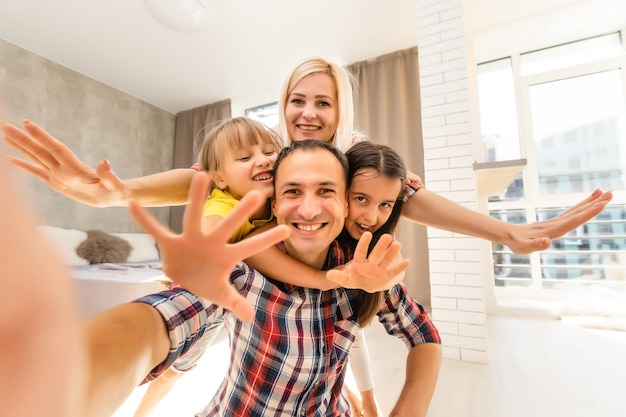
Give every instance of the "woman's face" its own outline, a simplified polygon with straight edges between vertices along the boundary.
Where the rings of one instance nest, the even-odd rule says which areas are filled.
[[[299,141],[309,139],[316,139],[326,141],[332,140],[338,125],[338,105],[337,90],[334,79],[326,73],[318,72],[304,77],[295,85],[287,98],[284,115],[288,133],[292,141]]]
[[[391,178],[383,175],[373,168],[364,168],[357,171],[354,176],[348,194],[349,209],[345,224],[345,228],[352,238],[359,239],[364,232],[368,231],[373,233],[382,227],[389,218],[402,188],[402,180],[398,178]]]

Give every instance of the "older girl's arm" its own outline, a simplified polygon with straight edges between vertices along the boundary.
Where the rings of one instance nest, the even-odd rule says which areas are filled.
[[[611,192],[594,191],[589,197],[567,210],[555,218],[530,224],[513,224],[501,221],[463,206],[423,188],[414,193],[403,205],[402,214],[406,219],[431,227],[481,238],[508,246],[514,253],[523,254],[547,249],[550,245],[552,239],[560,237],[598,215],[612,198]]]

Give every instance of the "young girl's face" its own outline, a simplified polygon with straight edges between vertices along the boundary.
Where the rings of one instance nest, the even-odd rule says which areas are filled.
[[[237,149],[226,151],[223,156],[221,165],[221,169],[218,173],[214,173],[214,181],[219,188],[228,192],[235,198],[239,200],[250,190],[260,190],[268,199],[272,196],[274,191],[273,184],[273,175],[272,170],[277,157],[277,152],[276,147],[272,144],[259,142],[254,145],[245,145]]]
[[[344,225],[351,237],[358,240],[364,232],[368,231],[373,233],[382,227],[389,218],[401,190],[403,182],[400,178],[391,178],[383,175],[373,168],[364,168],[357,171],[354,176],[348,193],[349,211]]]

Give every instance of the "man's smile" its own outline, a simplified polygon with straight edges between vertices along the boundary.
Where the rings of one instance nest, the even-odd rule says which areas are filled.
[[[292,223],[293,226],[297,229],[301,231],[307,232],[319,230],[321,228],[327,224],[325,223],[316,223],[310,224],[296,223]]]

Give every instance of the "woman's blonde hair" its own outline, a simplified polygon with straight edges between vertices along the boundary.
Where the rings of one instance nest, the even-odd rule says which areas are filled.
[[[289,136],[284,115],[287,101],[296,84],[303,78],[309,75],[322,72],[331,76],[335,82],[336,88],[338,108],[338,121],[337,128],[333,137],[327,140],[344,153],[353,143],[352,137],[354,120],[353,99],[352,89],[353,75],[344,67],[328,61],[319,57],[312,57],[303,60],[296,64],[285,79],[280,91],[279,104],[279,117],[278,130],[284,146],[288,146],[292,141]]]
[[[282,142],[276,133],[267,128],[261,123],[246,117],[234,117],[220,122],[215,126],[205,135],[203,143],[198,155],[198,162],[203,170],[210,172],[220,172],[225,157],[228,153],[233,152],[242,147],[259,144],[270,144],[279,152],[282,147]],[[214,188],[214,183],[211,188]]]

